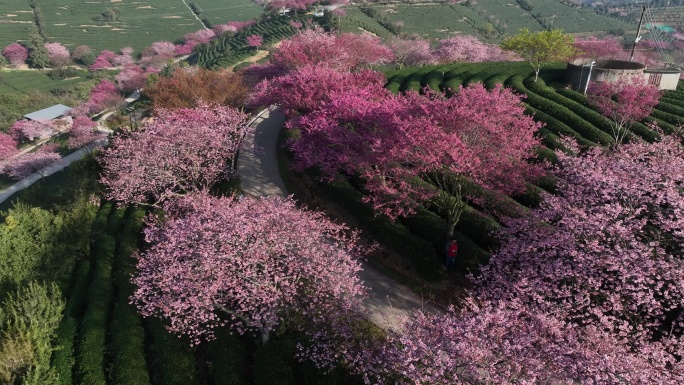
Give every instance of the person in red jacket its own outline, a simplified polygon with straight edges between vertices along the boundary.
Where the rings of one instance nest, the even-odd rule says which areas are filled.
[[[453,271],[455,267],[456,257],[458,251],[457,240],[452,240],[447,243],[446,251],[445,260],[446,267],[449,272]]]

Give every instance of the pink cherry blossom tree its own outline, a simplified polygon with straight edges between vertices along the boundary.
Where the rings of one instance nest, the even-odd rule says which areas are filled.
[[[133,298],[144,316],[157,316],[170,319],[172,331],[187,335],[197,344],[202,338],[213,338],[213,328],[227,324],[239,334],[257,330],[263,343],[267,343],[271,332],[291,315],[297,314],[302,321],[318,321],[327,313],[350,311],[364,290],[357,276],[360,266],[354,255],[356,234],[347,235],[346,227],[331,222],[323,214],[299,210],[292,200],[274,197],[257,199],[228,197],[216,198],[199,194],[187,196],[167,205],[167,219],[153,221],[144,234],[151,246],[138,256],[137,272],[133,282],[138,286]]]
[[[361,35],[349,33],[340,34],[326,33],[319,29],[308,29],[290,39],[283,41],[279,47],[272,53],[271,63],[287,69],[291,69],[309,65],[325,66],[336,69],[355,69],[388,62],[393,58],[392,52],[376,38],[369,35]]]
[[[325,67],[309,65],[289,72],[285,75],[261,82],[256,86],[254,91],[250,96],[249,104],[253,106],[265,106],[273,104],[279,104],[287,115],[291,117],[311,112],[330,100],[331,95],[339,93],[350,92],[366,87],[372,87],[382,93],[382,87],[386,79],[380,73],[372,71],[346,72],[338,71]]]
[[[426,40],[419,37],[409,39],[393,38],[389,43],[390,48],[394,54],[394,61],[400,70],[404,65],[409,66],[421,66],[435,63],[436,60],[430,49],[430,43]]]
[[[118,87],[123,93],[129,93],[141,88],[145,87],[147,76],[154,71],[144,69],[137,65],[130,64],[125,66],[123,70],[116,75],[115,80]]]
[[[76,149],[85,148],[88,152],[93,150],[97,147],[99,139],[104,139],[105,135],[97,132],[96,129],[97,123],[88,117],[80,115],[73,118],[72,126],[69,132],[68,144],[69,148]]]
[[[53,66],[58,67],[64,66],[71,62],[70,54],[68,49],[60,43],[54,42],[56,43],[45,43],[44,45],[48,53],[49,59]]]
[[[8,134],[0,133],[0,161],[6,160],[15,155],[18,151],[17,146],[17,141],[13,137]]]
[[[113,63],[114,58],[118,55],[112,51],[108,50],[103,50],[95,59],[93,63],[89,68],[90,71],[95,71],[110,68],[114,66]]]
[[[44,139],[49,137],[54,133],[54,128],[49,121],[19,120],[10,127],[10,134],[17,142],[23,142],[32,141],[36,139]]]
[[[160,41],[159,42],[155,42],[149,47],[143,50],[140,62],[143,67],[152,67],[160,70],[167,62],[175,56],[177,47],[172,42]]]
[[[258,51],[258,48],[262,45],[263,39],[260,35],[251,35],[246,38],[247,42],[250,47],[255,47]]]
[[[107,198],[127,203],[156,205],[172,197],[209,188],[222,179],[234,175],[233,163],[245,132],[246,115],[233,107],[201,105],[195,108],[182,108],[157,111],[154,121],[142,126],[139,131],[116,137],[112,140],[110,147],[102,155],[101,162],[103,167],[102,182],[108,189]]]
[[[483,43],[473,36],[463,35],[440,40],[439,45],[434,53],[440,62],[448,63],[449,62],[476,62],[499,61],[520,60],[513,52],[506,51],[495,45]]]
[[[483,270],[482,294],[497,302],[515,298],[529,307],[557,317],[574,325],[604,331],[625,346],[660,366],[668,366],[671,376],[680,380],[653,383],[679,383],[684,377],[684,364],[681,359],[684,346],[684,263],[680,255],[684,242],[684,201],[680,185],[684,179],[684,148],[678,138],[663,135],[662,141],[650,144],[645,142],[628,143],[609,151],[599,148],[591,148],[579,157],[558,152],[559,195],[547,195],[543,206],[530,217],[509,221],[503,232],[506,240]]]
[[[79,109],[85,114],[89,115],[101,112],[101,111],[119,106],[123,100],[123,98],[119,92],[115,84],[105,78],[96,86],[91,90],[90,99],[83,105]]]
[[[634,123],[649,115],[658,102],[661,95],[657,87],[649,84],[643,79],[636,77],[632,79],[621,77],[617,82],[594,82],[589,85],[587,92],[587,101],[604,115],[612,121],[611,132],[617,144],[621,143]]]
[[[585,57],[611,59],[623,59],[627,58],[625,49],[620,42],[615,39],[610,37],[601,39],[594,36],[584,38],[576,39],[574,45],[578,53],[578,57]]]
[[[29,176],[34,173],[39,173],[42,179],[44,176],[44,169],[61,159],[61,157],[58,153],[54,152],[55,148],[51,146],[44,146],[35,152],[31,152],[9,160],[3,167],[2,172],[7,175],[16,180],[21,180]]]
[[[28,49],[22,45],[18,43],[13,43],[6,46],[3,50],[3,54],[12,65],[20,65],[25,63],[28,57]]]
[[[293,122],[290,126],[298,129],[300,137],[290,143],[298,168],[317,167],[327,179],[335,178],[338,172],[362,177],[366,182],[365,188],[371,193],[365,198],[379,212],[394,217],[411,213],[418,204],[429,201],[442,209],[448,219],[446,231],[447,238],[453,236],[454,228],[466,206],[466,197],[461,186],[467,178],[487,188],[507,194],[524,191],[526,181],[540,174],[538,167],[527,162],[540,142],[534,135],[540,125],[524,114],[524,107],[519,97],[509,89],[497,88],[488,92],[481,84],[461,89],[452,99],[437,94],[421,95],[415,93],[393,96],[383,89],[368,87],[352,92],[343,92],[329,95],[327,104]]]
[[[195,32],[188,33],[183,36],[183,41],[186,43],[191,43],[194,45],[210,42],[217,34],[214,30],[201,29]]]
[[[523,384],[616,384],[620,383],[643,384],[675,384],[682,380],[681,372],[673,371],[654,354],[639,354],[600,329],[578,326],[555,318],[551,315],[538,312],[521,302],[486,302],[478,304],[470,299],[464,309],[457,311],[451,307],[447,312],[428,314],[418,311],[402,327],[401,331],[390,333],[386,342],[372,354],[366,354],[377,359],[365,359],[360,371],[378,382],[392,378],[401,384],[500,384],[504,385]]]

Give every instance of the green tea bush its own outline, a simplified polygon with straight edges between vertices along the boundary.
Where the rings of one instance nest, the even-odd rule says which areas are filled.
[[[321,188],[328,198],[344,207],[362,224],[362,228],[382,244],[410,261],[416,272],[428,281],[436,281],[441,279],[444,273],[435,250],[431,243],[414,234],[405,226],[382,215],[375,216],[372,208],[362,201],[363,195],[347,181],[341,180],[326,184],[321,184]]]
[[[214,384],[227,385],[248,385],[251,383],[249,370],[248,353],[244,343],[240,337],[230,333],[229,329],[225,328],[217,331],[216,340],[209,342],[209,355],[210,359],[209,372]]]
[[[91,283],[88,289],[87,307],[81,322],[80,337],[77,352],[77,372],[81,383],[85,383],[93,385],[107,385],[104,368],[105,358],[106,331],[113,291],[112,284],[112,266],[116,245],[114,236],[109,233],[103,232],[96,236],[95,244],[93,248],[94,266]],[[105,228],[109,232],[115,232],[121,224],[123,218],[124,210],[119,209],[112,212]],[[100,225],[101,217],[99,213],[95,220]]]
[[[255,353],[254,362],[254,385],[296,385],[294,366],[295,362],[296,347],[294,341],[287,340],[279,340],[271,341],[267,344],[259,347]]]
[[[115,281],[118,288],[118,299],[114,307],[112,315],[110,346],[111,369],[110,374],[111,382],[115,384],[142,385],[150,385],[150,380],[144,351],[145,341],[145,334],[140,317],[133,305],[129,304],[129,299],[134,291],[134,287],[130,280],[134,262],[131,256],[132,252],[137,248],[138,236],[140,232],[145,211],[140,208],[135,209],[129,208],[124,226],[119,236],[116,263]]]
[[[154,372],[154,384],[175,385],[200,385],[200,381],[197,377],[195,369],[194,349],[191,348],[188,341],[172,334],[166,330],[163,323],[157,319],[150,319],[145,329],[152,335],[152,342],[151,351],[154,358],[153,364]]]

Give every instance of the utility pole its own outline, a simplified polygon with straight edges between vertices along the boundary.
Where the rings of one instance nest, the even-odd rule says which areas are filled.
[[[646,12],[647,6],[642,6],[642,14],[640,18],[636,35],[631,52],[630,58],[630,62],[634,61],[633,60],[637,44],[639,42],[640,38],[640,32],[642,27]]]

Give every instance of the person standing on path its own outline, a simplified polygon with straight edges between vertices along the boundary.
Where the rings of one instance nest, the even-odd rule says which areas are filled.
[[[458,249],[457,242],[456,240],[452,240],[447,243],[445,253],[445,262],[448,273],[449,272],[453,271],[455,267],[456,257]]]

